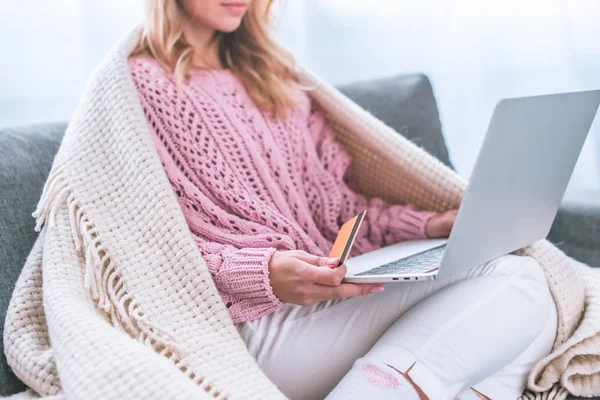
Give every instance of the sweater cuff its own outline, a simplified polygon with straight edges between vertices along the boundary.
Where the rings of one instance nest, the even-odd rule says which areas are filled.
[[[417,211],[411,206],[407,206],[400,214],[398,218],[392,221],[391,227],[393,231],[397,231],[400,236],[405,239],[424,239],[428,238],[426,231],[426,224],[430,218],[438,214],[437,212],[429,211]]]
[[[223,264],[218,273],[214,276],[216,285],[219,289],[228,293],[238,301],[243,300],[251,302],[255,306],[261,303],[268,308],[277,308],[282,302],[274,295],[269,278],[269,262],[272,255],[276,250],[275,248],[243,248],[230,255],[224,260]]]

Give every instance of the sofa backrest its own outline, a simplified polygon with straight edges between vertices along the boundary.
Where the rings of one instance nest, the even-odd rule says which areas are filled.
[[[40,197],[42,188],[51,167],[52,161],[65,131],[65,124],[49,124],[16,129],[8,129],[0,130],[0,331],[3,332],[6,310],[16,281],[37,235],[34,229],[35,221],[31,215]],[[12,394],[24,390],[24,386],[12,373],[5,360],[3,341],[0,342],[0,396]]]
[[[453,168],[443,134],[438,110],[432,87],[427,77],[421,74],[404,75],[344,85],[339,87],[341,92],[401,134],[436,157],[446,165]]]

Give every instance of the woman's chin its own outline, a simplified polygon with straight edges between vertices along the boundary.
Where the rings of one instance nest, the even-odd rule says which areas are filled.
[[[236,30],[240,27],[241,23],[241,19],[234,19],[236,20],[228,21],[222,21],[216,29],[217,30],[224,33],[230,33]]]

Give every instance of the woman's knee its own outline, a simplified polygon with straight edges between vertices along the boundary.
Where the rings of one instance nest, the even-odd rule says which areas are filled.
[[[496,272],[507,277],[510,281],[510,286],[514,294],[519,298],[518,307],[520,313],[526,314],[532,317],[531,322],[539,321],[540,329],[543,327],[554,306],[543,269],[539,263],[533,258],[513,255],[509,255],[499,258],[495,266]]]
[[[486,264],[484,269],[489,271],[483,274],[496,275],[502,275],[517,276],[525,280],[538,283],[543,287],[547,287],[545,275],[541,266],[534,258],[527,256],[519,256],[510,254],[498,258]]]

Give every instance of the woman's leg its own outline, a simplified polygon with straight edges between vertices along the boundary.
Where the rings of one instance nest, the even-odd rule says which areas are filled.
[[[524,388],[526,376],[535,362],[550,352],[556,330],[555,307],[538,263],[529,257],[503,257],[496,266],[503,273],[482,275],[459,282],[432,295],[410,310],[391,326],[366,355],[355,363],[353,368],[330,395],[331,399],[347,398],[350,393],[368,392],[374,383],[363,371],[379,368],[382,373],[411,380],[420,392],[433,400],[453,399],[456,394],[471,387],[491,399],[517,399]]]
[[[546,355],[550,353],[556,336],[558,318],[554,302],[551,310],[545,325],[541,333],[535,340],[517,359],[513,361],[498,372],[473,386],[479,393],[499,393],[496,397],[489,395],[493,399],[515,399],[519,397],[526,386],[528,374],[542,357],[539,355]],[[514,385],[516,381],[520,384],[518,386]]]
[[[310,307],[287,304],[279,311],[256,320],[236,325],[250,352],[256,359],[261,368],[266,374],[289,399],[308,399],[323,400],[336,385],[356,360],[364,355],[396,320],[410,308],[433,293],[453,282],[425,281],[427,282],[395,283],[384,284],[385,292],[357,297],[322,302]]]
[[[287,305],[280,311],[255,321],[238,325],[239,330],[249,349],[270,379],[291,399],[324,399],[348,371],[356,360],[364,356],[390,327],[410,308],[436,292],[440,292],[417,319],[406,314],[413,322],[400,330],[402,336],[437,336],[436,340],[443,343],[447,358],[453,358],[455,353],[476,351],[486,367],[493,365],[487,375],[472,372],[467,364],[458,376],[453,369],[441,374],[445,381],[461,380],[465,383],[450,385],[449,392],[457,393],[467,383],[464,375],[473,375],[473,384],[501,369],[527,347],[542,328],[531,315],[537,313],[543,321],[553,305],[548,303],[548,292],[543,275],[537,263],[514,256],[506,256],[470,270],[466,276],[473,279],[457,278],[450,282],[438,281],[385,284],[386,292],[336,301],[323,302],[311,307]],[[514,300],[498,307],[502,310],[506,305],[510,310],[499,315],[509,327],[519,328],[495,344],[496,335],[487,328],[490,313],[480,313],[477,321],[464,321],[449,330],[446,322],[458,318],[465,320],[463,313],[465,305],[480,304],[479,308],[495,312],[488,301],[481,305],[481,299],[491,291],[498,292],[500,297],[513,298],[516,292],[522,304],[514,310]],[[387,357],[383,348],[386,339],[378,347],[383,355],[381,360],[394,364],[398,361],[405,361],[407,352],[411,357],[419,344],[409,339],[402,350],[404,337],[396,343],[403,358]],[[450,339],[453,335],[438,335],[439,327],[452,333],[464,332],[462,343],[455,339],[443,342],[444,337]],[[507,350],[503,346],[516,353],[512,359],[505,357]],[[471,345],[473,334],[480,340],[476,347]],[[513,385],[519,387],[526,372]],[[549,350],[538,354],[541,359]],[[445,310],[450,302],[455,306]]]

